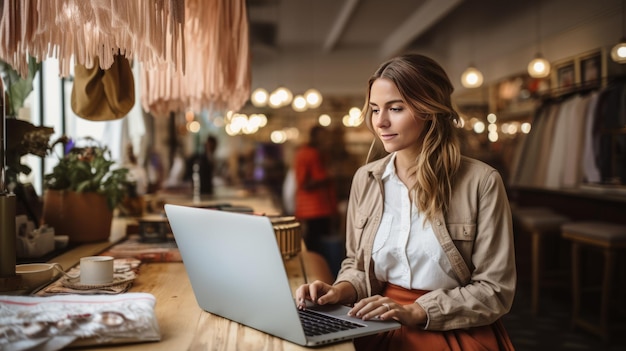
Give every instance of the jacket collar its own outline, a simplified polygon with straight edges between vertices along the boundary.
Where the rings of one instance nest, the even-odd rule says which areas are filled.
[[[369,164],[369,169],[368,173],[373,177],[378,180],[382,179],[388,164],[394,158],[394,154],[389,154],[381,159],[374,161]]]

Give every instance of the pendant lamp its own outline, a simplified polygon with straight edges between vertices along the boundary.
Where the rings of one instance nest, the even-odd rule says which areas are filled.
[[[528,67],[528,72],[531,77],[536,78],[543,78],[547,77],[550,73],[550,63],[538,53],[534,59],[529,62]]]
[[[550,75],[550,63],[538,52],[533,60],[530,61],[527,68],[530,76],[534,78],[544,78]],[[539,3],[537,6],[537,43],[539,50],[541,46],[541,13]]]
[[[622,17],[622,37],[621,41],[612,48],[611,53],[611,57],[614,62],[622,64],[626,63],[626,34],[625,5],[626,1],[622,0],[622,12],[621,10]]]
[[[611,53],[611,57],[614,62],[622,64],[626,63],[626,37],[625,37],[617,44],[612,48]]]
[[[461,78],[461,83],[463,87],[468,88],[477,88],[481,86],[483,82],[483,76],[481,71],[477,69],[473,63],[470,63],[469,67],[462,73]],[[474,33],[472,33],[469,41],[470,47],[469,45],[470,57],[473,61],[474,55]]]
[[[481,72],[471,64],[463,73],[461,77],[461,81],[462,85],[466,88],[476,88],[481,86],[483,82],[483,76]]]

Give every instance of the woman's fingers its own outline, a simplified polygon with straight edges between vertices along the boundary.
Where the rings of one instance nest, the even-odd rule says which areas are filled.
[[[389,298],[376,295],[371,297],[365,298],[355,304],[353,308],[349,311],[349,315],[365,320],[374,319],[380,319],[384,320],[393,318],[396,319],[404,313],[404,306],[398,304]]]
[[[365,298],[355,304],[348,314],[355,317],[365,320],[374,319],[388,320],[393,319],[405,325],[423,325],[426,321],[427,317],[425,312],[420,305],[416,303],[405,305],[399,304],[389,298],[377,295],[371,297]]]
[[[302,309],[306,307],[305,303],[306,299],[315,303],[323,304],[328,302],[327,299],[319,299],[333,289],[331,287],[331,286],[323,282],[319,281],[315,281],[314,283],[301,285],[296,292],[296,296],[298,308]]]
[[[356,303],[353,308],[349,311],[349,315],[364,319],[365,320],[374,318],[379,317],[383,314],[390,311],[392,300],[388,298],[376,295],[371,297],[365,298]]]

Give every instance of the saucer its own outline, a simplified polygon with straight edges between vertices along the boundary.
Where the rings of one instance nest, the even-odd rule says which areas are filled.
[[[131,282],[136,278],[135,272],[129,271],[122,273],[117,273],[115,274],[112,282],[105,283],[101,284],[86,284],[79,281],[80,278],[74,278],[64,277],[60,280],[62,285],[68,288],[79,290],[86,290],[106,288],[108,287],[115,286]]]

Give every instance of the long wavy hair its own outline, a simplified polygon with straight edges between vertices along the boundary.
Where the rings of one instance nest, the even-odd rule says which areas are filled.
[[[416,54],[408,54],[393,58],[383,63],[369,79],[366,101],[363,109],[366,123],[369,129],[374,132],[371,118],[372,112],[369,105],[371,88],[374,81],[380,78],[385,78],[394,82],[404,101],[412,111],[415,118],[425,119],[424,130],[420,137],[423,141],[421,151],[409,173],[417,180],[410,190],[412,198],[418,209],[431,222],[438,211],[446,211],[451,197],[454,178],[460,166],[461,153],[457,126],[459,117],[452,104],[451,95],[454,89],[446,73],[440,65],[431,58]]]

